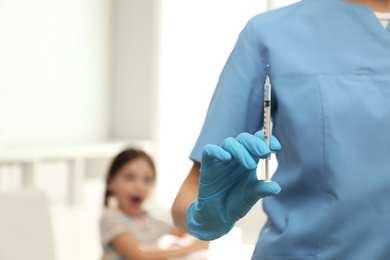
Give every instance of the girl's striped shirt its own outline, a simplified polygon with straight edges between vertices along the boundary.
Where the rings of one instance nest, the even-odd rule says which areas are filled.
[[[104,251],[103,260],[121,260],[126,259],[117,253],[115,248],[112,244],[112,240],[118,235],[126,233],[131,235],[139,244],[142,250],[156,250],[158,240],[162,235],[171,233],[173,226],[169,224],[150,216],[146,213],[139,217],[131,217],[118,210],[110,209],[105,209],[102,214],[100,225],[102,245]]]

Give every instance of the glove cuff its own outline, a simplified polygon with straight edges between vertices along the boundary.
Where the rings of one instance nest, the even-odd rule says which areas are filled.
[[[214,220],[206,215],[200,214],[198,206],[198,201],[193,202],[188,209],[187,216],[187,226],[192,235],[201,240],[209,241],[214,240],[226,234],[234,227],[234,223],[229,227],[219,224],[213,225]]]

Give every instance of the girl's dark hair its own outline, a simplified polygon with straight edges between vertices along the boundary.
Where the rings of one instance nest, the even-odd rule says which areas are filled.
[[[109,169],[108,173],[106,177],[106,188],[104,198],[104,206],[108,206],[108,198],[114,194],[112,192],[108,190],[109,183],[116,175],[123,166],[129,162],[137,158],[144,158],[149,163],[152,168],[154,173],[154,178],[156,175],[156,171],[154,163],[152,158],[145,152],[139,149],[133,148],[128,148],[117,155],[113,160]]]

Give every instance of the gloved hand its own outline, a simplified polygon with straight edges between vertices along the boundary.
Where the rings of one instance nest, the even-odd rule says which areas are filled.
[[[270,156],[270,150],[264,141],[264,131],[259,131],[253,135],[246,133],[241,133],[235,138],[230,137],[224,140],[221,146],[213,145],[206,145],[203,149],[200,172],[198,199],[189,208],[187,215],[187,226],[191,233],[196,237],[203,240],[214,240],[227,233],[232,229],[236,221],[246,215],[253,206],[260,198],[277,194],[280,192],[281,188],[276,182],[265,182],[257,179],[256,170],[260,158],[264,159]],[[270,147],[272,151],[279,151],[281,148],[279,141],[273,136],[270,137]]]

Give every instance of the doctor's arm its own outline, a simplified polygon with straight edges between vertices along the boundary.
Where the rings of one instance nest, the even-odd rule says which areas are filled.
[[[250,20],[241,32],[233,49],[222,71],[212,98],[200,136],[193,150],[192,158],[199,159],[200,163],[195,162],[190,172],[184,182],[176,198],[172,208],[172,213],[175,223],[182,231],[189,232],[196,237],[202,240],[214,240],[228,233],[239,219],[246,215],[255,203],[261,198],[278,194],[281,189],[277,183],[258,180],[256,170],[259,161],[268,157],[272,151],[279,151],[281,147],[280,142],[272,135],[269,148],[264,141],[264,134],[261,130],[252,135],[254,131],[262,128],[264,91],[262,87],[265,77],[265,67],[264,58],[261,54],[262,47],[258,37],[258,31],[261,26],[256,20]]]
[[[187,213],[189,208],[191,204],[197,200],[197,196],[199,184],[199,178],[200,174],[199,172],[201,165],[199,162],[194,161],[194,163],[188,175],[182,185],[177,195],[172,208],[172,215],[176,226],[180,229],[185,232],[190,233],[188,229],[186,221],[187,217]]]

